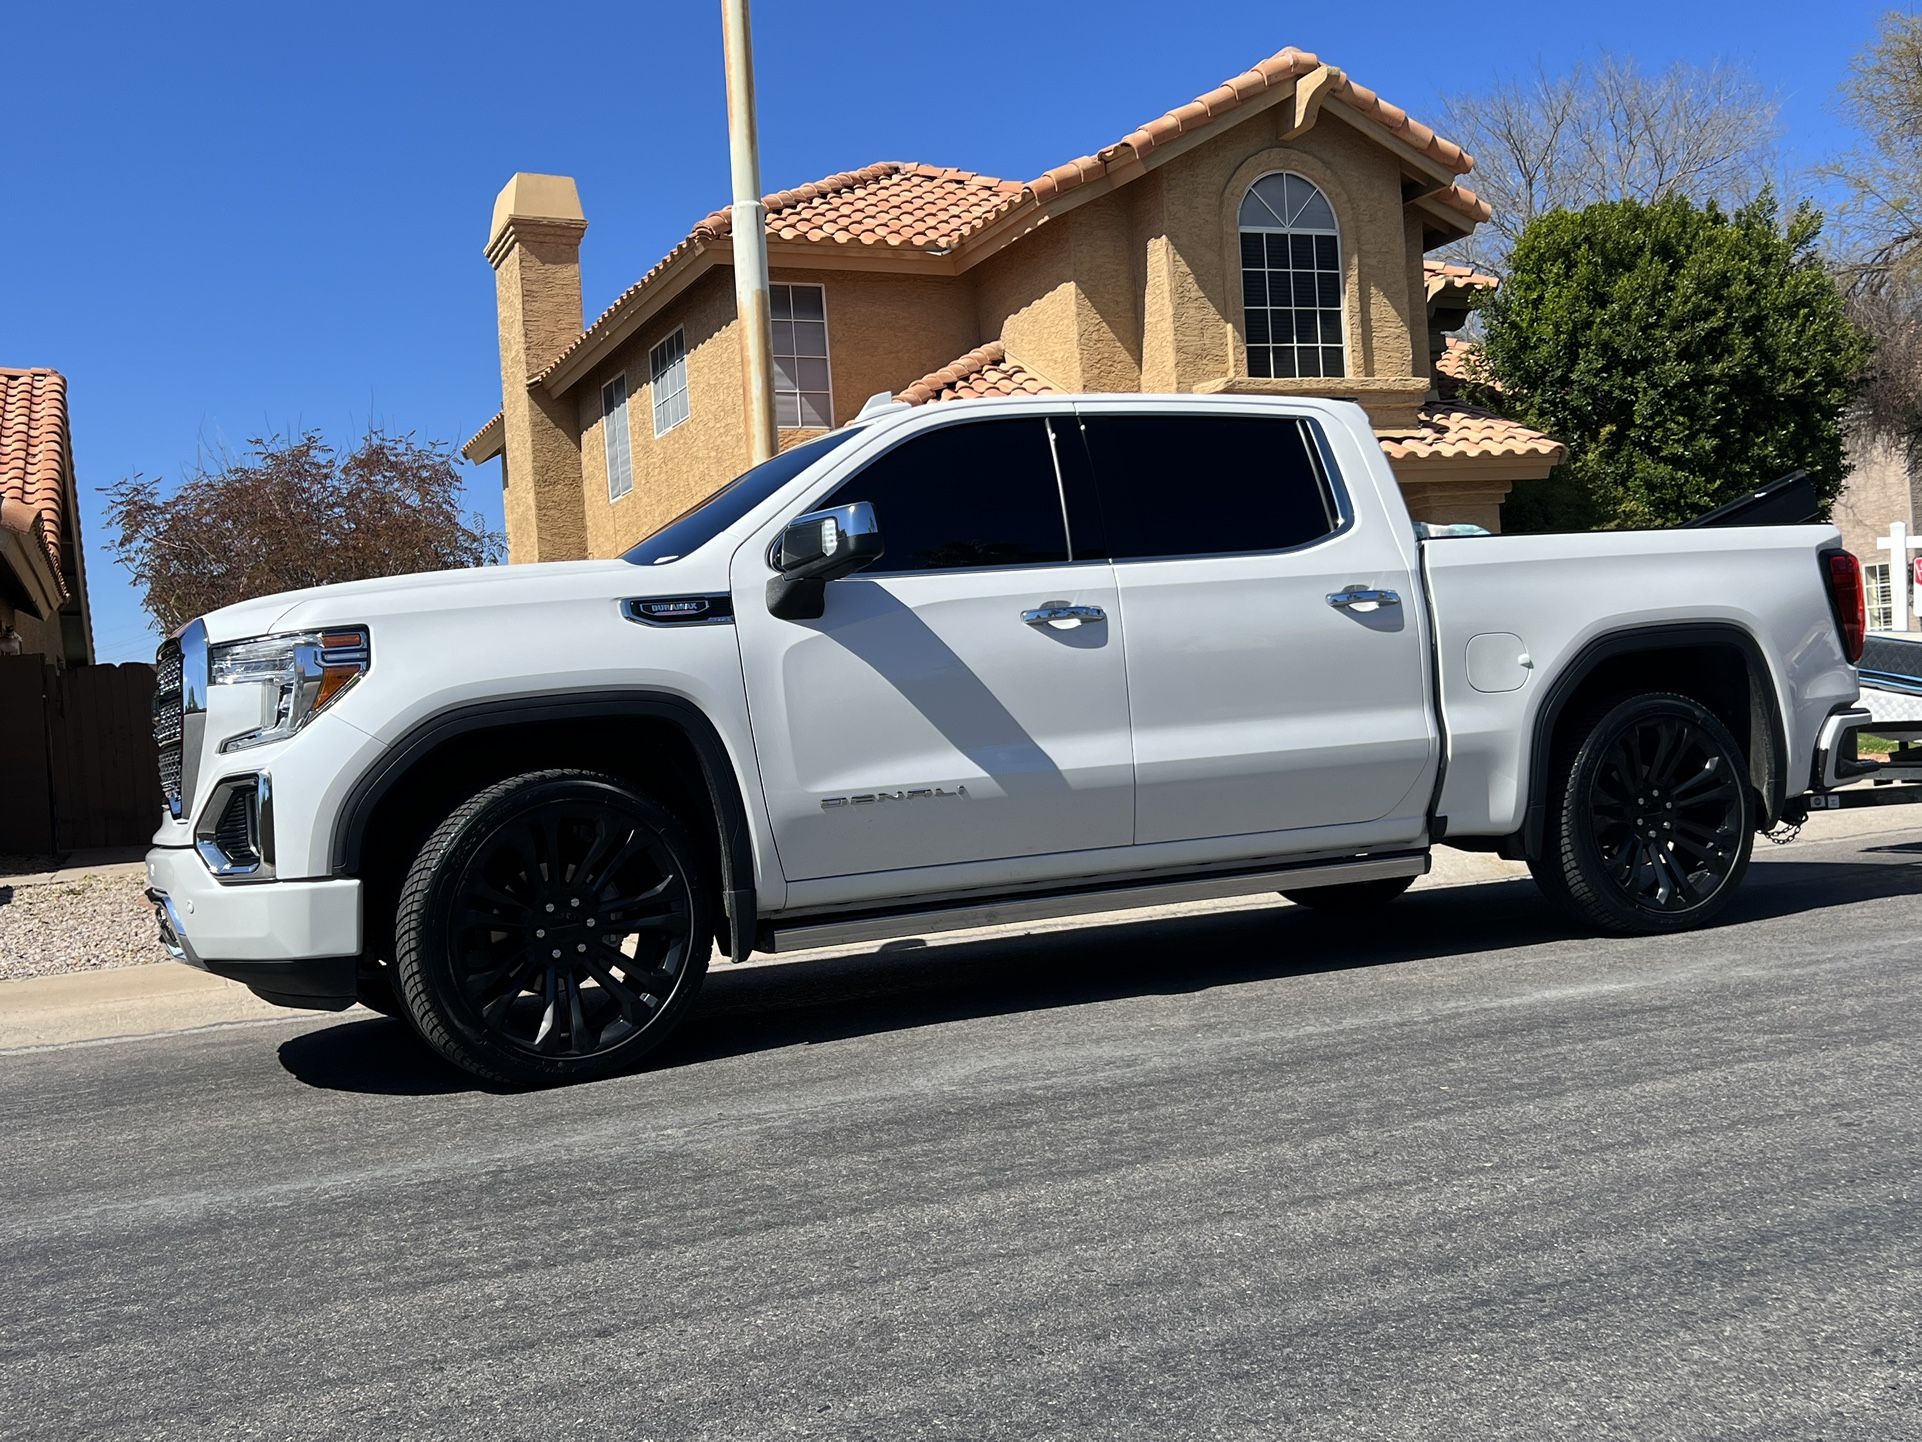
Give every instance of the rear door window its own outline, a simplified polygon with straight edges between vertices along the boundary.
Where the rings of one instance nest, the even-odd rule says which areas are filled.
[[[915,571],[1059,564],[1070,559],[1066,527],[1045,418],[1028,416],[947,425],[911,438],[876,458],[815,507],[823,509],[866,501],[873,505],[883,538],[884,554],[867,574]]]
[[[1287,417],[1162,414],[1122,415],[1091,413],[1084,417],[1084,432],[1092,462],[1109,555],[1117,561],[1187,557],[1287,550],[1324,538],[1339,529],[1340,515],[1308,423]]]

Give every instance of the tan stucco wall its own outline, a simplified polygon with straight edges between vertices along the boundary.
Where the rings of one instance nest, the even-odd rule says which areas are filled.
[[[695,504],[748,467],[746,434],[741,424],[742,378],[731,269],[722,267],[701,278],[571,394],[581,438],[579,477],[589,555],[616,555]],[[892,392],[978,345],[971,288],[952,278],[774,268],[771,281],[824,285],[834,421],[844,424],[878,391]],[[654,435],[648,352],[678,327],[684,329],[688,355],[689,418],[659,438]],[[622,370],[628,375],[628,415],[635,484],[628,496],[609,502],[600,388]],[[779,435],[783,449],[820,432],[784,429]]]
[[[512,562],[578,558],[587,552],[583,516],[578,496],[579,446],[572,398],[555,398],[525,384],[531,370],[544,364],[581,332],[582,318],[578,257],[580,235],[544,235],[535,227],[522,227],[526,231],[496,266],[497,316],[503,387],[504,432],[503,505]]]

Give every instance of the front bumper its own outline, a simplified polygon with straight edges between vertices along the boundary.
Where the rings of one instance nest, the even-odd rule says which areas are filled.
[[[292,1006],[340,1010],[354,1001],[358,957],[362,949],[361,882],[351,879],[221,884],[191,847],[156,847],[146,856],[150,898],[155,902],[163,943],[173,958],[245,984],[266,1000]]]

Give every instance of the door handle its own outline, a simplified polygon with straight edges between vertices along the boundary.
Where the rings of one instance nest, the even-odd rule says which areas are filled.
[[[1022,622],[1031,625],[1066,623],[1102,622],[1106,620],[1105,610],[1099,606],[1087,605],[1073,605],[1061,600],[1050,600],[1035,608],[1024,610],[1021,614]]]
[[[1344,608],[1371,603],[1387,606],[1396,606],[1400,604],[1399,594],[1393,590],[1351,587],[1338,592],[1328,594],[1325,599],[1330,606]]]

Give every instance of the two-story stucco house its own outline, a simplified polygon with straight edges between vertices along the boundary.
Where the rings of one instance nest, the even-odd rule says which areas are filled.
[[[1489,210],[1460,180],[1473,163],[1461,149],[1313,55],[1290,48],[1104,148],[1023,183],[925,164],[877,163],[766,197],[777,415],[783,446],[849,420],[878,392],[918,403],[1043,391],[1278,393],[1353,398],[1366,408],[1417,518],[1499,527],[1500,505],[1514,484],[1545,476],[1563,455],[1552,438],[1437,395],[1434,364],[1486,278],[1424,257],[1468,235]],[[521,173],[498,196],[486,253],[496,273],[504,409],[462,449],[475,463],[501,456],[510,556],[516,562],[616,555],[748,466],[728,210],[715,212],[584,328],[578,256],[586,224],[572,179]]]

